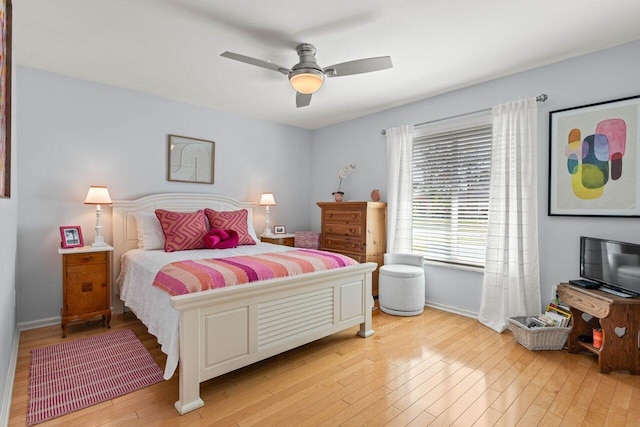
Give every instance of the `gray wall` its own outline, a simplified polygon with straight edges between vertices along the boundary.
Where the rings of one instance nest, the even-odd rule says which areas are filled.
[[[112,199],[130,199],[157,192],[203,192],[227,195],[246,201],[258,202],[261,192],[273,191],[277,204],[271,211],[271,224],[284,224],[291,230],[304,230],[309,228],[311,132],[301,129],[226,113],[18,66],[20,150],[20,193],[17,260],[18,323],[58,317],[61,304],[61,259],[56,250],[60,246],[59,225],[81,225],[85,242],[91,243],[95,235],[95,207],[82,204],[90,184],[107,185]],[[166,180],[168,133],[215,141],[215,181],[213,185],[170,182]],[[111,209],[106,206],[103,210],[103,234],[107,242],[111,242]],[[259,234],[264,230],[264,208],[257,208],[254,226]]]
[[[320,221],[320,210],[313,205],[315,200],[331,200],[331,192],[337,190],[337,172],[347,163],[356,163],[357,167],[344,183],[345,199],[368,200],[371,189],[379,187],[386,201],[386,142],[379,130],[406,124],[415,124],[492,107],[502,102],[535,96],[544,93],[549,94],[549,101],[539,104],[538,127],[539,244],[542,300],[545,305],[552,296],[552,287],[563,281],[578,277],[579,235],[587,235],[640,243],[640,218],[626,218],[548,217],[547,212],[549,111],[636,95],[640,95],[640,41],[625,45],[448,93],[443,95],[316,131],[313,136],[313,148],[311,222],[318,230]],[[426,269],[427,287],[427,300],[435,305],[470,313],[478,312],[480,302],[482,273],[428,265]]]

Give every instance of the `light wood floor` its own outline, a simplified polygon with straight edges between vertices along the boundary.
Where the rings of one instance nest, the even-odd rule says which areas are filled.
[[[530,351],[515,343],[510,331],[500,335],[471,319],[427,308],[421,316],[405,318],[392,316],[376,311],[373,316],[376,335],[366,339],[355,336],[356,328],[318,341],[202,384],[200,392],[206,406],[181,417],[173,408],[178,392],[176,378],[64,416],[40,425],[91,426],[139,425],[188,426],[310,425],[424,426],[431,425],[482,426],[640,426],[640,377],[623,373],[599,374],[594,356],[569,354],[565,351]],[[20,344],[9,426],[25,426],[27,404],[29,355],[31,349],[62,342],[59,326],[22,332]],[[163,368],[165,359],[156,341],[132,314],[112,319],[112,329],[131,328]],[[106,332],[100,325],[78,324],[69,328],[69,340]]]

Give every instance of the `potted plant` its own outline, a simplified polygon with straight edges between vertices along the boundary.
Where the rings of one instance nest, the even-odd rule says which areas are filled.
[[[338,176],[339,180],[339,184],[338,191],[332,193],[336,202],[342,202],[343,200],[344,192],[341,191],[341,186],[343,179],[345,179],[350,172],[356,167],[355,164],[349,164],[345,165],[344,169],[340,170]]]

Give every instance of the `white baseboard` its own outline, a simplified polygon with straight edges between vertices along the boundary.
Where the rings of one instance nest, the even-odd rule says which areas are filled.
[[[60,316],[53,317],[18,323],[17,326],[18,331],[29,330],[34,329],[56,325],[60,325],[61,320]]]
[[[17,362],[18,350],[20,333],[17,328],[15,328],[11,354],[4,391],[4,395],[2,399],[2,405],[0,409],[0,426],[8,426],[9,420],[11,402]]]
[[[425,301],[425,306],[449,312],[471,318],[476,319],[478,318],[478,313],[473,311],[457,307],[447,305],[432,301]]]
[[[18,331],[28,330],[51,326],[56,325],[60,325],[62,317],[58,316],[53,317],[18,323],[17,326]],[[122,307],[118,306],[111,306],[112,314],[122,314]]]

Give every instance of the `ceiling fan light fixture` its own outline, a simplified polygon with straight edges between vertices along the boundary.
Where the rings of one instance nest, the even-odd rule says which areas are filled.
[[[319,90],[323,84],[324,80],[324,74],[312,69],[303,69],[301,70],[296,70],[289,75],[289,80],[292,87],[298,92],[304,94],[312,94]]]

